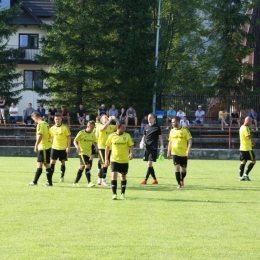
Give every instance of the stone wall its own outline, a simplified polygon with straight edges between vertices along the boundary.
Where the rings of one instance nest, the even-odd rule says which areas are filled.
[[[213,159],[226,160],[224,159],[233,160],[239,160],[239,151],[236,149],[195,149],[197,148],[193,149],[189,158],[192,159],[210,159],[215,160]],[[36,157],[36,155],[33,150],[33,146],[26,146],[28,147],[20,146],[8,146],[4,147],[1,147],[0,152],[0,156],[25,157]],[[143,156],[144,151],[138,148],[135,148],[134,153],[134,157],[137,158],[142,158]],[[71,148],[71,151],[69,155],[69,158],[78,158],[78,156],[75,151],[75,148]],[[260,158],[260,150],[254,150],[254,151],[256,158]],[[166,148],[165,150],[165,155],[166,153]]]

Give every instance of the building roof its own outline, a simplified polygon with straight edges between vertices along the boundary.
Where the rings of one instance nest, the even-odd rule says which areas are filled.
[[[12,21],[12,24],[29,25],[38,25],[42,23],[41,18],[50,18],[54,16],[55,16],[55,12],[53,3],[49,0],[17,0],[17,2],[21,2],[23,4],[22,5],[19,11],[19,17],[18,17]]]

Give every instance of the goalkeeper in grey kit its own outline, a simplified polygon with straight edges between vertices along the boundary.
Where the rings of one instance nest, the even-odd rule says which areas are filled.
[[[140,147],[141,149],[145,149],[145,153],[143,159],[143,160],[148,162],[147,163],[148,167],[145,179],[139,184],[147,185],[147,181],[150,175],[152,176],[153,180],[151,184],[158,184],[153,166],[153,162],[156,162],[157,156],[158,138],[160,141],[160,154],[163,155],[164,153],[163,140],[161,134],[161,127],[156,124],[155,123],[156,116],[152,113],[151,112],[148,116],[148,123],[150,124],[146,125],[146,126],[144,130],[144,134],[140,143]]]

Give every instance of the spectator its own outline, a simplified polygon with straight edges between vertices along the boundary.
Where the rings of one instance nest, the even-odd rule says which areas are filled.
[[[24,111],[24,123],[27,124],[28,124],[28,120],[30,120],[31,124],[34,124],[34,121],[31,116],[34,111],[34,108],[32,107],[32,103],[28,103],[28,105],[26,109]]]
[[[80,103],[79,108],[77,112],[77,117],[78,121],[80,124],[80,125],[84,126],[85,119],[86,115],[86,112],[82,104],[81,105]]]
[[[177,116],[181,119],[179,120],[183,120],[184,116],[186,116],[185,112],[183,112],[180,108],[178,112],[177,111]]]
[[[251,121],[255,124],[256,130],[257,131],[258,131],[257,124],[257,112],[254,111],[254,109],[250,109],[250,113],[247,115],[253,120]]]
[[[68,122],[68,126],[70,126],[70,116],[68,111],[65,106],[62,106],[60,111],[60,115],[61,117],[63,122],[67,120]]]
[[[232,124],[238,124],[239,129],[240,127],[240,118],[239,114],[235,108],[234,110],[231,114],[230,121],[230,126],[232,126]]]
[[[115,106],[116,105],[112,105],[112,106],[108,113],[109,117],[112,116],[116,117],[117,119],[118,117],[118,111]]]
[[[180,124],[183,128],[184,127],[188,128],[190,124],[189,123],[189,119],[188,121],[186,116],[185,115],[181,121],[180,119]]]
[[[126,115],[126,117],[125,122],[127,127],[129,123],[129,125],[131,125],[135,124],[133,125],[137,126],[137,121],[138,123],[136,112],[131,105],[128,110],[127,108]]]
[[[199,104],[198,109],[195,113],[195,117],[196,117],[195,121],[192,122],[199,124],[203,124],[204,123],[204,119],[205,113],[201,108],[203,107],[200,105]]]
[[[100,116],[104,114],[108,116],[108,111],[105,107],[105,104],[101,104],[101,106],[98,111],[98,116]]]
[[[4,109],[5,107],[5,100],[1,94],[0,99],[0,124],[2,119],[3,121],[3,123],[6,124],[5,113]]]
[[[146,115],[144,115],[144,117],[141,122],[140,134],[143,135],[144,127],[149,123],[148,120],[148,116]]]
[[[219,118],[218,120],[220,124],[221,122],[221,130],[224,131],[224,123],[226,127],[227,126],[229,125],[226,123],[226,119],[228,114],[226,110],[227,109],[223,109],[219,111]]]
[[[172,105],[169,107],[169,110],[167,112],[166,127],[167,126],[166,130],[170,129],[169,128],[168,125],[169,127],[169,121],[170,123],[172,119],[175,115],[176,117],[176,111],[172,109],[175,107]]]
[[[50,124],[50,120],[53,120],[54,122],[54,118],[57,113],[57,109],[53,106],[55,105],[51,105],[49,110],[48,111],[48,124]]]
[[[44,108],[43,109],[43,105],[40,105],[38,109],[37,108],[37,112],[41,115],[41,120],[45,121],[46,117],[45,119],[46,113],[46,112]]]
[[[121,112],[119,116],[119,121],[123,121],[124,123],[126,116],[126,112],[124,108],[121,108]]]
[[[9,123],[16,123],[18,120],[18,108],[14,102],[13,103],[12,101],[11,106],[9,109],[9,115],[7,119]]]

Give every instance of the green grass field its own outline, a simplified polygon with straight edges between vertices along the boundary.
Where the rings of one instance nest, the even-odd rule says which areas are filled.
[[[259,187],[260,183],[259,168],[257,164],[250,174],[252,182],[238,182],[238,175],[239,161],[222,161],[190,160],[188,167],[188,174],[185,180],[185,188],[177,190],[172,161],[158,162],[154,164],[159,184],[142,186],[138,184],[143,180],[146,170],[146,163],[138,159],[131,160],[126,193],[127,200],[111,200],[112,193],[110,187],[100,187],[88,188],[85,176],[80,180],[80,187],[72,187],[75,178],[79,161],[78,159],[68,159],[65,183],[59,184],[59,165],[56,166],[54,177],[54,187],[42,187],[47,178],[43,173],[37,187],[29,187],[25,185],[33,180],[36,164],[36,158],[21,158],[1,157],[0,222],[1,226],[0,237],[0,259],[183,259],[260,259],[260,219],[259,215],[260,197]],[[92,181],[96,182],[97,159],[95,158],[92,171]],[[110,171],[106,180],[110,180]]]

